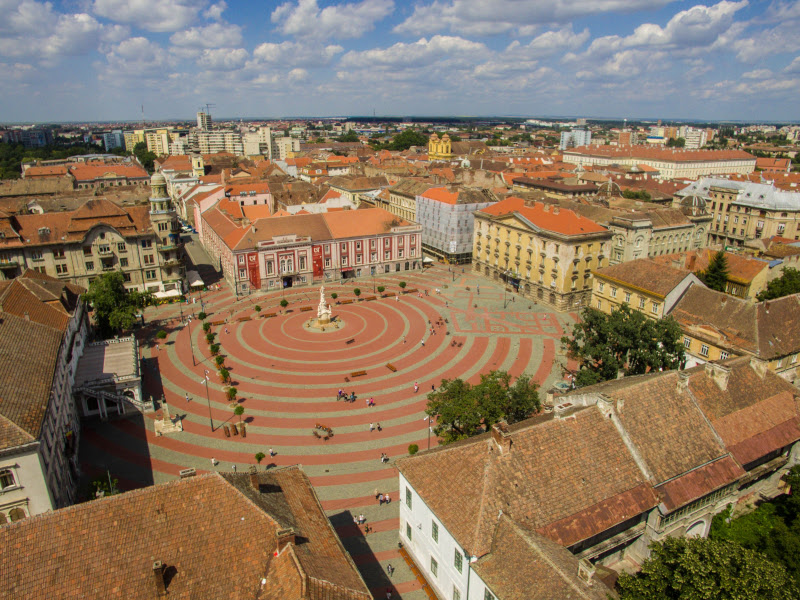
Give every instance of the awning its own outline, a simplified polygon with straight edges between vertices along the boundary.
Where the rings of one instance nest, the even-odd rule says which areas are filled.
[[[182,293],[178,290],[171,290],[163,292],[153,292],[153,296],[158,299],[162,299],[180,297]]]
[[[186,271],[186,278],[188,282],[190,287],[204,287],[205,285],[202,279],[197,271]]]
[[[425,256],[424,258],[423,256],[423,263],[430,264],[430,263],[434,263],[435,261],[429,257]]]

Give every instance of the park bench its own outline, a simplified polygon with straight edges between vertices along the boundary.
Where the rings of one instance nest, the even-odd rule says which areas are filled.
[[[262,318],[270,318],[276,316],[276,313],[265,313],[262,315]]]
[[[387,363],[386,366],[390,371],[395,372],[397,371],[397,369],[393,364],[389,363]]]
[[[363,299],[366,301],[372,301],[376,300],[376,296],[370,296]]]
[[[340,304],[349,304],[353,303],[353,300],[351,299],[346,299],[348,300],[343,300],[338,303]]]
[[[299,310],[302,312],[307,312],[313,310],[313,307],[301,307]]]
[[[354,378],[366,375],[368,373],[367,372],[363,370],[361,371],[352,372],[350,375],[350,377]]]
[[[345,342],[347,346],[348,345],[354,343],[355,339],[354,338],[350,338],[352,339],[348,340]]]
[[[243,317],[241,317],[236,320],[239,322],[251,321],[251,317],[247,316]]]
[[[209,323],[213,326],[218,326],[226,324],[224,320],[220,320],[218,321],[213,321]]]
[[[179,474],[179,478],[182,479],[190,478],[195,476],[196,474],[196,469],[194,468],[188,468],[180,470]]]

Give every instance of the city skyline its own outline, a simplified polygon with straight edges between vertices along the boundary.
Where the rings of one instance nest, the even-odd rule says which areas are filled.
[[[600,0],[539,2],[457,0],[425,1],[412,5],[386,0],[343,2],[297,0],[260,6],[245,2],[130,1],[114,0],[45,3],[34,0],[11,0],[4,3],[7,17],[0,26],[0,72],[8,83],[0,104],[0,120],[7,122],[76,121],[128,121],[145,120],[188,119],[207,102],[217,105],[210,112],[226,117],[304,115],[309,117],[339,115],[580,115],[599,118],[649,118],[716,120],[796,121],[796,99],[800,86],[800,41],[792,35],[800,24],[800,2],[693,2]]]

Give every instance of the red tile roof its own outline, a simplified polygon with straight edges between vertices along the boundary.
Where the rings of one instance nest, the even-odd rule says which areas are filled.
[[[403,220],[382,208],[368,208],[354,211],[338,211],[323,213],[324,219],[334,239],[377,235],[388,233],[392,227],[404,227],[413,225],[413,223]]]
[[[725,252],[728,269],[728,279],[734,281],[745,284],[751,283],[753,279],[763,271],[769,268],[769,262],[755,258],[747,257],[733,253]],[[701,249],[680,253],[669,254],[652,258],[653,261],[663,265],[679,266],[690,270],[695,273],[705,270],[717,251],[710,249]]]
[[[77,164],[70,167],[70,172],[78,182],[99,179],[107,176],[143,180],[149,180],[149,176],[143,168],[137,165],[130,164],[108,163],[88,163],[84,164]]]
[[[609,158],[628,158],[658,160],[668,162],[684,162],[755,159],[756,157],[742,150],[698,150],[663,148],[639,145],[620,145],[616,146],[606,145],[598,146],[581,146],[564,151],[564,160],[568,162],[570,154],[576,154]]]
[[[716,490],[729,485],[746,473],[730,456],[725,456],[717,460],[713,461],[661,485],[656,488],[668,510],[672,511]]]
[[[30,167],[24,171],[24,178],[47,177],[56,177],[68,175],[68,168],[64,165],[58,165],[56,166],[34,166]]]
[[[608,232],[606,228],[568,209],[550,208],[550,205],[536,202],[533,206],[528,206],[522,198],[511,196],[504,200],[481,210],[480,212],[495,216],[516,214],[525,219],[537,227],[565,235],[580,235],[591,233]]]

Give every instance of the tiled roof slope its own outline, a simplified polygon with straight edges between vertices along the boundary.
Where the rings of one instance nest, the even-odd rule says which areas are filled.
[[[659,264],[688,269],[695,273],[706,270],[716,251],[711,249],[701,249],[682,253],[668,254],[651,258]],[[748,284],[760,273],[769,267],[769,262],[726,252],[725,254],[728,270],[728,279],[742,283]]]
[[[261,241],[269,241],[278,236],[297,234],[299,236],[309,236],[313,242],[331,239],[331,234],[322,214],[308,214],[306,215],[296,215],[281,217],[274,216],[256,221],[232,247],[237,250],[252,249]]]
[[[759,357],[770,358],[787,355],[800,350],[800,294],[795,294],[763,302],[757,304]]]
[[[17,600],[35,599],[100,598],[148,599],[156,597],[152,561],[162,561],[167,571],[167,597],[197,600],[277,598],[288,600],[367,600],[366,586],[358,576],[358,588],[350,589],[334,582],[314,580],[290,554],[300,556],[311,543],[298,538],[295,546],[283,547],[276,556],[278,523],[258,505],[216,473],[154,486],[42,514],[0,528],[0,572],[4,573],[4,591]],[[321,511],[317,502],[308,500],[313,491],[298,491],[308,480],[291,474],[261,475],[262,495],[300,495],[297,511]],[[268,591],[283,590],[279,596]]]
[[[353,237],[359,235],[377,235],[389,232],[392,227],[409,226],[413,224],[402,219],[382,208],[367,208],[354,211],[329,212],[322,215],[334,239]]]
[[[490,553],[470,565],[498,598],[534,600],[608,600],[610,591],[598,579],[588,584],[578,576],[578,561],[568,550],[538,534],[527,532],[504,516],[499,519],[494,535]],[[514,577],[509,577],[509,573],[514,573]]]
[[[507,454],[500,456],[488,434],[398,461],[397,467],[463,548],[472,555],[481,556],[489,551],[499,512],[507,515],[528,532],[537,531],[566,546],[588,538],[657,505],[657,500],[612,423],[594,409],[583,409],[568,418],[536,423],[525,422],[511,428],[512,449]]]
[[[62,337],[62,331],[7,313],[0,313],[0,417],[7,419],[31,437],[30,441],[39,437],[44,417],[47,409]],[[13,439],[0,438],[0,449],[16,445]]]
[[[591,220],[581,216],[571,210],[561,209],[553,209],[548,205],[536,201],[532,206],[527,205],[525,200],[514,196],[510,196],[504,200],[483,209],[479,212],[495,216],[510,214],[517,214],[535,226],[544,230],[569,235],[580,235],[588,233],[608,232],[606,228]]]
[[[675,268],[670,266],[660,265],[647,258],[643,258],[617,264],[599,269],[593,272],[594,275],[614,281],[624,285],[628,285],[664,298],[690,274],[689,270]]]
[[[734,160],[751,159],[755,160],[755,156],[741,150],[692,150],[661,148],[651,146],[633,145],[621,145],[615,146],[604,145],[600,146],[586,146],[576,147],[565,151],[565,161],[569,160],[569,154],[579,154],[591,156],[626,158],[635,158],[666,161],[671,162],[689,162],[719,160]]]
[[[0,312],[12,314],[61,331],[65,331],[71,316],[65,311],[40,301],[35,294],[28,290],[26,286],[18,279],[7,281],[0,281]]]

